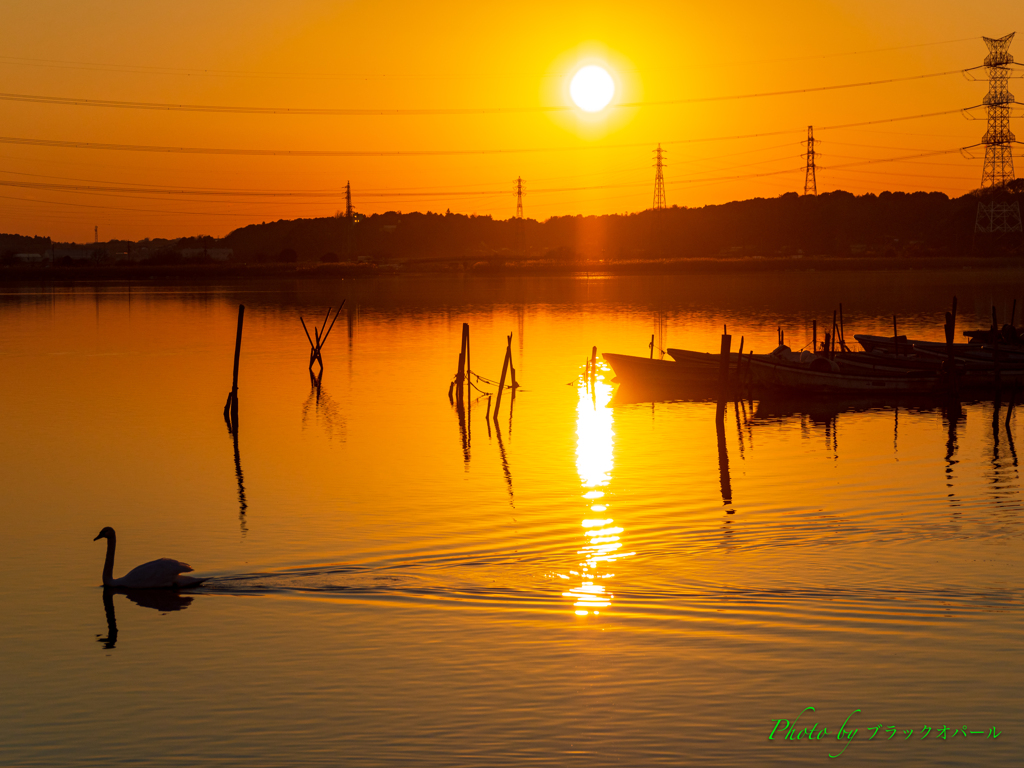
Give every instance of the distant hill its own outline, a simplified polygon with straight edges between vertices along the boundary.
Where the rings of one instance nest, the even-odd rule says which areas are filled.
[[[607,260],[825,256],[920,256],[955,257],[971,254],[979,198],[974,193],[953,199],[939,192],[891,193],[856,195],[839,191],[814,196],[786,195],[691,208],[673,207],[660,211],[594,216],[556,216],[545,221],[508,219],[454,214],[391,212],[366,216],[284,220],[245,226],[220,239],[204,236],[130,243],[120,241],[97,245],[98,252],[119,260],[121,254],[152,263],[173,264],[224,258],[247,263],[313,262],[318,263],[366,261],[380,265],[415,261],[462,262],[466,266],[538,259],[560,262]],[[48,246],[47,238],[0,234],[0,260],[10,263],[15,253],[43,253]],[[1011,193],[1024,200],[1024,180],[1012,182]]]
[[[619,215],[553,217],[543,222],[450,214],[388,212],[354,220],[339,217],[282,221],[246,226],[224,237],[219,245],[233,249],[237,259],[272,260],[284,251],[300,261],[319,261],[327,254],[336,254],[340,260],[388,261],[514,258],[583,258],[706,257],[718,255],[876,255],[913,253],[951,255],[970,252],[978,199],[972,195],[952,199],[941,193],[886,193],[857,196],[839,191],[815,196],[801,196],[794,193],[697,208],[678,208]]]

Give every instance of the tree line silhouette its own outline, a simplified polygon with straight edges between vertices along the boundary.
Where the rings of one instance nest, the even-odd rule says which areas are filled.
[[[974,230],[979,198],[976,192],[953,199],[940,192],[887,192],[859,195],[837,191],[809,197],[790,192],[774,198],[758,198],[693,208],[678,207],[627,214],[556,216],[543,221],[448,213],[390,212],[349,218],[341,216],[268,222],[241,227],[222,238],[203,236],[148,242],[144,258],[156,263],[200,262],[209,249],[230,249],[232,261],[250,263],[308,262],[329,263],[367,261],[380,264],[419,261],[513,264],[518,261],[548,260],[557,262],[662,259],[825,256],[907,257],[922,256],[964,256],[976,251]],[[43,252],[48,246],[47,238],[0,235],[0,254],[8,259],[17,252]],[[1004,193],[1015,199],[1024,198],[1024,182],[1017,180]],[[103,247],[140,252],[139,244],[118,241]],[[1003,243],[1003,252],[1020,252],[1020,237]]]

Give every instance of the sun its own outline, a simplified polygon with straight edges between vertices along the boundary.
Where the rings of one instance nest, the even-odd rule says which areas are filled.
[[[574,103],[583,110],[587,112],[597,112],[605,108],[610,102],[614,95],[615,85],[611,76],[604,68],[594,65],[582,67],[574,76],[570,86],[570,94]]]

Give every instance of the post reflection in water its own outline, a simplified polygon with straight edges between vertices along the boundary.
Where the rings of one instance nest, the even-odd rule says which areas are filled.
[[[243,539],[248,533],[246,519],[247,504],[244,486],[244,481],[240,456],[238,431],[237,424],[233,429],[229,422],[228,428],[232,438],[236,481],[238,489],[237,493],[239,502],[239,518],[240,532]]]
[[[573,598],[576,615],[600,614],[600,609],[610,605],[613,596],[602,582],[615,576],[605,568],[613,562],[636,553],[623,553],[620,535],[624,530],[614,524],[614,518],[609,515],[609,500],[606,496],[612,477],[614,440],[614,426],[613,410],[609,405],[614,387],[605,380],[609,370],[605,364],[599,362],[597,375],[591,380],[589,397],[586,384],[582,376],[578,387],[577,418],[577,471],[584,491],[582,497],[589,506],[588,514],[581,522],[585,544],[577,553],[583,557],[578,570],[572,570],[561,578],[579,581],[579,585],[563,593],[564,597]]]

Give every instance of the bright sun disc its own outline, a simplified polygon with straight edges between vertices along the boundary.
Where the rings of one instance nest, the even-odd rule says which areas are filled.
[[[590,112],[596,112],[601,110],[609,104],[614,94],[615,88],[614,82],[606,70],[596,65],[591,65],[581,68],[572,79],[570,87],[570,95],[575,104],[585,111]]]

